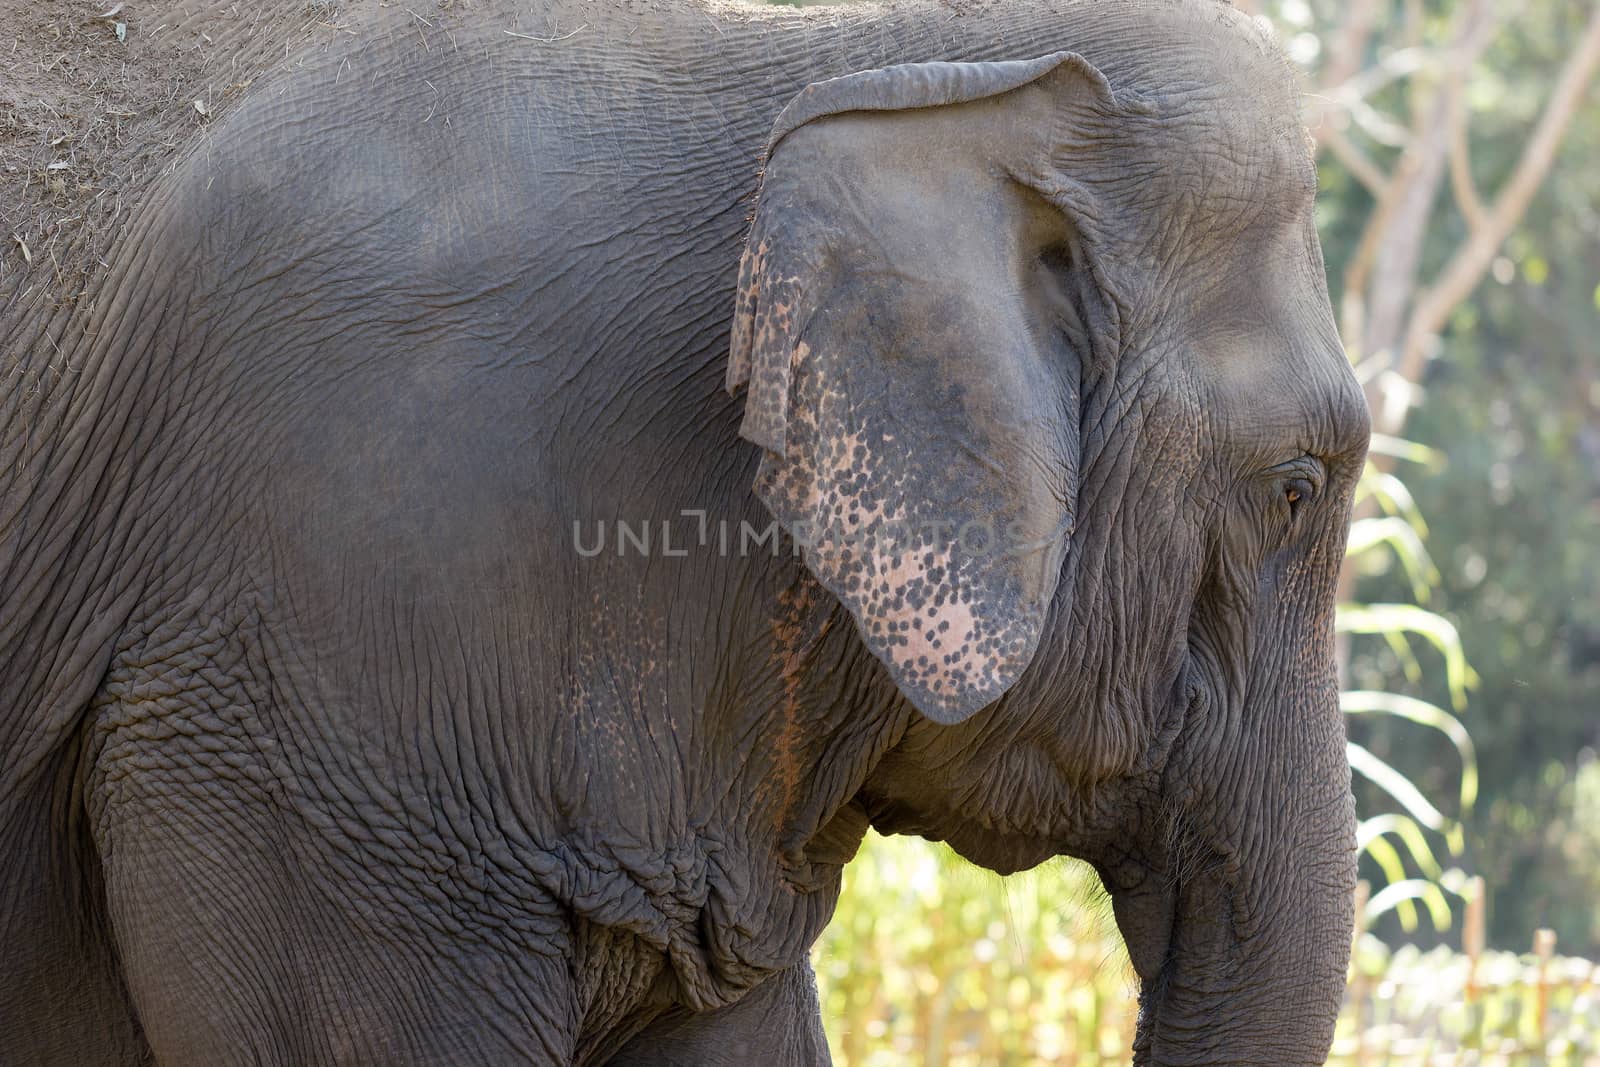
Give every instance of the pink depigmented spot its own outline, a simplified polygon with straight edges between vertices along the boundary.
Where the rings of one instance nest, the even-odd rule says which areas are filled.
[[[955,684],[996,686],[1002,682],[994,660],[977,655],[978,621],[969,602],[950,599],[943,605],[921,610],[907,605],[889,609],[889,621],[906,640],[889,651],[890,658],[906,673],[914,675],[931,670],[946,681]],[[890,588],[899,587],[925,572],[923,567],[910,565],[903,560],[899,566],[889,570],[887,584]],[[935,554],[936,564],[929,571],[943,570],[946,575],[953,573],[954,563],[948,550]]]
[[[842,492],[838,487],[854,478],[859,484],[882,485],[873,475],[874,454],[860,431],[839,438],[829,461],[811,480],[802,511],[812,516],[817,543],[811,549],[811,562],[829,585],[854,578],[858,584],[844,594],[870,632],[876,623],[887,644],[881,653],[901,675],[937,692],[951,692],[974,686],[997,687],[1003,683],[996,657],[980,652],[980,625],[970,598],[954,584],[960,565],[948,546],[896,543],[896,526],[904,537],[908,518],[903,506],[886,507],[883,499]],[[928,596],[914,600],[906,594],[919,579]]]
[[[984,519],[1002,520],[994,499],[968,500],[961,487],[973,484],[970,470],[939,468],[940,441],[914,452],[905,447],[894,412],[883,408],[882,369],[871,366],[871,353],[844,350],[870,338],[835,338],[837,323],[816,334],[810,311],[826,286],[804,240],[784,250],[761,233],[748,247],[741,269],[729,387],[749,382],[740,434],[766,450],[755,483],[761,498],[801,545],[814,576],[854,615],[862,639],[919,707],[943,721],[954,721],[999,696],[1023,669],[1036,641],[1038,605],[1022,600],[1025,584],[1015,560],[970,551],[958,540],[968,507],[984,507]],[[819,336],[833,337],[843,343],[815,347]]]

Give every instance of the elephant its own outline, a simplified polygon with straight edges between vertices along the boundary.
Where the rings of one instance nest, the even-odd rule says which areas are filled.
[[[59,1064],[827,1063],[808,951],[836,908],[842,871],[869,830],[940,840],[1001,875],[1065,855],[1088,862],[1103,882],[1140,983],[1135,1064],[1321,1064],[1331,1043],[1351,942],[1356,838],[1332,629],[1335,587],[1370,423],[1333,322],[1313,214],[1316,178],[1289,65],[1260,25],[1217,0],[909,0],[797,11],[700,0],[489,0],[424,8],[267,2],[251,12],[184,0],[163,31],[203,57],[216,91],[152,90],[141,177],[93,207],[113,230],[103,262],[66,243],[88,280],[70,300],[41,250],[6,277],[1,489],[0,1062]]]

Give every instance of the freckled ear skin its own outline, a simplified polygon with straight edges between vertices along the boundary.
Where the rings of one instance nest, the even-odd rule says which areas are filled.
[[[1029,665],[1061,579],[1076,494],[1078,418],[1076,381],[1064,381],[1060,354],[1043,350],[1018,289],[1015,247],[987,234],[1007,230],[1003,220],[981,231],[957,232],[947,221],[983,194],[981,183],[952,194],[948,183],[920,198],[870,163],[875,147],[858,125],[834,139],[828,116],[942,108],[996,97],[1044,79],[1079,98],[1114,99],[1100,72],[1070,52],[1024,62],[910,65],[865,72],[808,86],[787,106],[773,130],[756,218],[741,261],[727,386],[749,386],[741,435],[765,450],[754,489],[798,543],[812,572],[853,614],[863,639],[919,711],[939,723],[958,723],[1005,694]],[[1040,159],[978,160],[973,183],[992,181],[993,162],[1027,169]],[[846,188],[829,183],[853,151],[858,169]],[[915,127],[897,134],[917,156]]]

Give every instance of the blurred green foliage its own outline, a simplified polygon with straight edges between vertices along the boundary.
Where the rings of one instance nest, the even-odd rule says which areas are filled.
[[[1450,930],[1455,912],[1448,893],[1460,898],[1469,878],[1456,864],[1465,849],[1465,822],[1473,812],[1480,784],[1474,742],[1458,716],[1468,705],[1468,691],[1480,683],[1468,661],[1458,631],[1448,618],[1420,606],[1430,601],[1442,578],[1424,543],[1429,529],[1404,480],[1379,470],[1370,461],[1357,490],[1357,508],[1367,505],[1373,513],[1353,521],[1347,549],[1350,564],[1358,565],[1376,560],[1380,569],[1394,567],[1405,575],[1408,595],[1418,603],[1340,603],[1335,624],[1341,634],[1380,639],[1413,684],[1429,676],[1416,647],[1438,660],[1448,702],[1445,706],[1391,689],[1347,689],[1339,694],[1342,711],[1360,722],[1376,717],[1390,732],[1417,741],[1430,733],[1453,746],[1454,789],[1439,784],[1430,796],[1416,785],[1410,763],[1352,738],[1346,747],[1361,801],[1357,834],[1363,864],[1382,889],[1365,901],[1364,924],[1391,914],[1407,936],[1419,930],[1419,904],[1425,908],[1435,932]],[[1405,441],[1380,442],[1378,447],[1426,463],[1432,454]]]
[[[812,953],[833,1055],[840,1067],[983,1067],[1064,1064],[1095,1067],[1126,1064],[1136,1016],[1136,983],[1097,880],[1084,865],[1062,862],[1004,879],[961,863],[942,846],[915,839],[870,837],[845,872],[845,901]],[[1393,949],[1372,935],[1358,938],[1350,990],[1337,1027],[1331,1065],[1474,1063],[1484,1067],[1593,1067],[1600,1062],[1600,968],[1586,959],[1496,951],[1468,955],[1442,946],[1427,951],[1408,945]]]
[[[1338,1025],[1330,1064],[1497,1064],[1548,1067],[1592,1067],[1600,1062],[1600,969],[1590,960],[1498,951],[1472,956],[1441,946],[1425,951],[1411,944],[1393,948],[1368,935],[1359,941],[1352,963],[1352,982]]]
[[[1600,114],[1593,85],[1541,190],[1474,297],[1458,306],[1421,380],[1421,400],[1406,423],[1405,437],[1432,450],[1428,464],[1404,464],[1399,471],[1428,524],[1426,546],[1439,574],[1426,605],[1453,623],[1479,682],[1459,716],[1476,747],[1481,781],[1479,803],[1465,815],[1463,867],[1487,879],[1489,941],[1509,947],[1527,944],[1537,927],[1552,927],[1568,950],[1600,956],[1600,817],[1583,803],[1580,773],[1600,744]],[[1507,176],[1591,6],[1568,0],[1519,7],[1494,39],[1468,84],[1472,172],[1485,195]],[[1376,717],[1352,723],[1352,738],[1406,773],[1425,797],[1451,796],[1460,772],[1446,741]],[[1322,157],[1319,224],[1336,302],[1344,268],[1374,200],[1337,160]],[[1405,693],[1452,708],[1451,682],[1444,671],[1417,672],[1383,639],[1354,640],[1350,683],[1360,689]],[[1416,577],[1401,555],[1373,555],[1355,592],[1362,602],[1414,601]],[[1446,194],[1437,201],[1423,250],[1425,268],[1437,264],[1465,233],[1466,223]],[[1286,8],[1309,24],[1334,21],[1335,4],[1288,1],[1264,6],[1282,27]],[[1373,106],[1401,115],[1412,105],[1403,79],[1374,95]],[[1442,23],[1458,4],[1425,4],[1428,17]],[[1364,807],[1378,800],[1371,787],[1362,787]]]
[[[945,847],[917,839],[871,835],[846,871],[842,906],[812,952],[835,1061],[855,1067],[1061,1062],[1089,1065],[1126,1063],[1136,1014],[1137,984],[1096,875],[1082,863],[1060,861],[1005,879],[961,861]]]

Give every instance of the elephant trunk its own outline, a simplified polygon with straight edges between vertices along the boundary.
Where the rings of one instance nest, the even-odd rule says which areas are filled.
[[[1190,879],[1178,892],[1168,953],[1154,979],[1144,984],[1136,1063],[1157,1065],[1198,1064],[1312,1065],[1324,1063],[1345,984],[1351,922],[1347,864],[1316,864],[1295,873],[1277,872],[1269,892],[1252,878],[1241,888],[1230,887],[1225,878],[1209,872]],[[1269,922],[1243,936],[1240,912],[1270,908],[1277,912]],[[1269,906],[1263,898],[1281,896],[1284,902]]]
[[[1112,894],[1142,984],[1140,1022],[1134,1062],[1149,1065],[1306,1065],[1325,1062],[1344,988],[1351,941],[1355,861],[1355,824],[1343,730],[1333,683],[1265,700],[1245,700],[1224,734],[1227,753],[1210,744],[1194,765],[1207,773],[1183,776],[1188,785],[1169,791],[1167,836],[1152,874],[1130,892]]]

